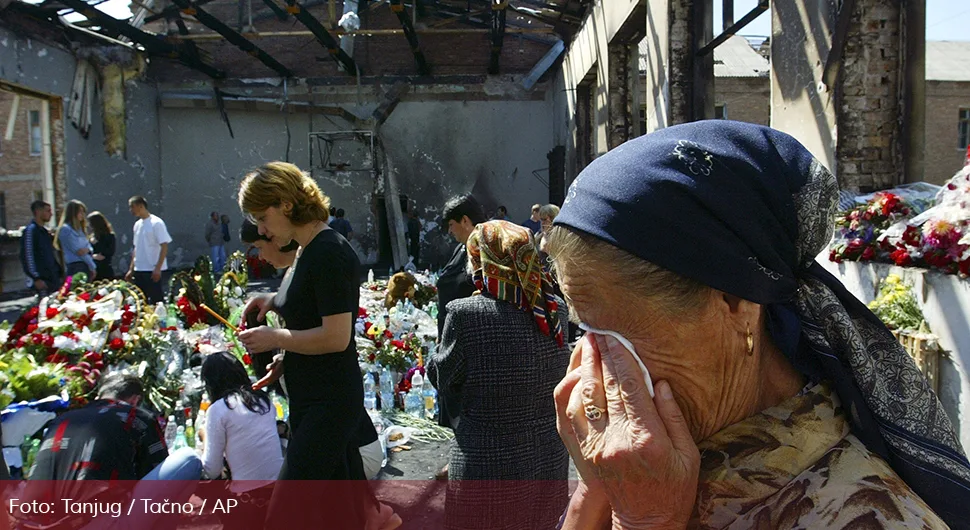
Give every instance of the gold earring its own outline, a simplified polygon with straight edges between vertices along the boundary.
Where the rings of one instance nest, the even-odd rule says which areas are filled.
[[[750,329],[750,327],[748,324],[746,332],[747,354],[750,356],[754,354],[754,344],[753,335]]]

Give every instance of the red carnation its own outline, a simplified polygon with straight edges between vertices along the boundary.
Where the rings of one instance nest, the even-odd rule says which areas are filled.
[[[372,353],[368,355],[368,361],[372,363],[375,361],[376,357],[377,356],[373,353]],[[970,263],[969,261],[968,263]]]
[[[861,261],[870,261],[874,258],[876,254],[872,246],[866,248],[863,252],[861,256]]]
[[[398,340],[392,340],[391,342],[392,346],[393,346],[399,349],[405,349],[405,345],[402,341]]]
[[[109,345],[110,349],[117,351],[117,350],[121,350],[124,346],[124,341],[120,338],[115,338],[110,341]]]
[[[916,227],[912,226],[907,226],[902,236],[903,242],[911,246],[918,247],[922,245],[922,234],[920,230]]]
[[[86,292],[79,294],[79,298],[86,302],[90,301],[91,297],[91,293]]]
[[[896,265],[905,267],[911,265],[913,261],[908,251],[903,248],[899,248],[891,253],[890,257]]]
[[[46,310],[46,317],[49,319],[55,318],[59,313],[58,309],[54,307],[48,307]]]
[[[841,263],[842,259],[840,255],[837,251],[838,250],[832,249],[829,256],[830,261],[837,263]]]
[[[252,361],[250,355],[247,353],[242,356],[242,362],[246,365],[251,365]]]
[[[119,331],[120,329],[121,333],[128,333],[130,329],[130,327],[126,325],[122,325],[124,326],[120,326]]]
[[[29,335],[33,333],[38,329],[38,325],[36,323],[32,323],[27,326],[26,331]]]
[[[365,334],[373,325],[373,323],[369,321],[365,321],[364,324],[364,328]]]
[[[363,318],[365,318],[369,316],[369,315],[365,308],[361,307],[359,307],[358,312],[358,317]]]
[[[389,330],[385,329],[384,332],[384,336],[387,338],[393,338],[393,333]]]
[[[25,319],[29,321],[30,320],[32,320],[38,316],[39,312],[39,308],[36,306],[34,306],[27,311],[25,315]]]

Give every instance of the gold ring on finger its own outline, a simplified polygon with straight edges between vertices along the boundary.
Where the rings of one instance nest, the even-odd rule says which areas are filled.
[[[605,410],[601,408],[594,405],[588,404],[590,405],[585,405],[584,409],[586,418],[590,421],[597,421],[603,417]]]

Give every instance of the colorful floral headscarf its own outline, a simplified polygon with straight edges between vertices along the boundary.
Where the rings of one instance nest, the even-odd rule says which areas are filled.
[[[477,225],[467,241],[467,251],[476,289],[497,299],[509,302],[532,314],[541,332],[554,338],[559,346],[564,345],[562,326],[558,312],[558,303],[554,293],[551,277],[540,261],[538,252],[527,228],[504,221],[492,221]]]

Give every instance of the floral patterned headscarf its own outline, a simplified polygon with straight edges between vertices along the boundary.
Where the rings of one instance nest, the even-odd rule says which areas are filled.
[[[560,347],[564,345],[563,331],[558,312],[558,303],[555,296],[550,275],[540,262],[539,255],[528,229],[505,221],[491,221],[477,225],[466,243],[470,266],[473,271],[473,280],[477,289],[497,299],[509,302],[532,314],[541,332],[553,338]]]

